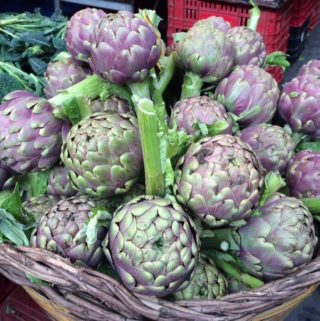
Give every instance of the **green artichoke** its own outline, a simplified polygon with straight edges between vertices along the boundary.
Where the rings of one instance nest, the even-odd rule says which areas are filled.
[[[223,296],[227,294],[227,283],[225,278],[222,273],[218,270],[213,261],[201,254],[195,272],[186,288],[180,291],[173,294],[176,300],[212,299],[218,298]]]
[[[188,285],[188,281],[196,267],[199,254],[199,241],[194,224],[179,204],[172,201],[153,196],[141,196],[134,199],[117,209],[112,220],[105,244],[106,254],[109,260],[114,266],[124,284],[130,291],[144,295],[165,296],[184,288]]]
[[[300,200],[278,193],[274,193],[260,209],[261,215],[249,218],[246,225],[237,230],[240,237],[240,259],[250,273],[267,281],[283,278],[309,263],[312,259],[317,243],[317,239],[315,232],[313,217],[306,206]]]
[[[59,199],[53,196],[41,195],[39,196],[33,197],[27,201],[23,202],[22,207],[24,211],[27,216],[33,216],[36,222],[38,222],[42,216],[46,214],[52,207],[58,203]]]
[[[259,198],[263,180],[261,172],[261,166],[255,154],[250,146],[241,141],[238,137],[234,137],[230,135],[220,135],[210,138],[205,138],[191,145],[184,156],[179,160],[176,170],[176,178],[174,188],[174,192],[179,203],[193,211],[193,213],[207,224],[211,226],[221,226],[250,216],[253,208],[257,205]]]
[[[234,59],[234,49],[232,43],[228,38],[225,33],[215,28],[208,26],[208,23],[201,23],[189,29],[185,36],[186,37],[177,43],[176,50],[179,63],[181,64],[184,70],[189,71],[199,76],[203,82],[213,83],[221,79],[229,73],[233,65]]]
[[[30,244],[34,247],[38,247],[58,254],[69,259],[77,264],[95,268],[103,261],[104,257],[102,246],[102,242],[106,236],[111,219],[111,214],[103,209],[99,205],[99,210],[95,211],[94,210],[98,204],[94,201],[83,196],[79,198],[74,197],[60,201],[45,214],[41,218],[36,228],[33,233]],[[99,214],[99,212],[104,214],[100,219],[102,219],[102,224],[98,225],[99,219],[95,220],[95,216]],[[96,226],[90,226],[90,222],[96,223]]]
[[[68,170],[63,166],[56,166],[49,171],[48,182],[47,190],[47,194],[50,195],[58,197],[69,197],[73,196],[77,194],[77,191],[73,186],[68,176]]]
[[[97,113],[109,111],[115,111],[119,113],[125,113],[130,111],[130,107],[128,103],[125,101],[117,97],[113,96],[112,96],[107,99],[103,101],[99,99],[94,99],[96,100],[89,101],[89,108],[92,114],[93,113]]]
[[[79,190],[82,194],[87,194],[96,197],[112,197],[112,196],[126,193],[140,177],[143,166],[143,160],[139,136],[139,132],[136,118],[130,113],[124,113],[120,114],[115,112],[110,111],[108,112],[95,114],[81,121],[70,130],[66,141],[63,146],[61,154],[61,158],[69,173],[69,176],[75,188]]]

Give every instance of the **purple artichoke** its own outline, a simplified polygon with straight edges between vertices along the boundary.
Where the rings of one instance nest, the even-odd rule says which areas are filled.
[[[102,241],[105,239],[111,219],[111,215],[105,212],[106,216],[102,225],[95,228],[89,228],[90,222],[94,222],[94,212],[91,211],[98,205],[93,201],[83,196],[79,198],[74,197],[60,201],[47,212],[40,220],[35,230],[31,239],[31,246],[38,247],[53,252],[65,257],[78,264],[95,268],[103,261],[104,257],[102,246]],[[103,211],[100,208],[100,215]]]
[[[117,209],[112,220],[108,236],[104,245],[106,255],[115,268],[124,284],[130,291],[145,295],[160,296],[165,296],[185,288],[197,265],[200,244],[194,223],[180,205],[172,201],[154,196],[139,196]]]
[[[207,82],[212,83],[218,81],[229,73],[233,65],[234,59],[234,49],[232,43],[226,35],[226,34],[217,29],[208,27],[208,23],[201,23],[189,29],[185,36],[186,37],[177,43],[176,50],[178,60],[184,70],[189,71],[199,76],[203,82]]]
[[[320,60],[310,60],[309,62],[303,65],[302,66],[299,71],[297,75],[298,76],[302,76],[306,74],[310,74],[317,77],[320,77]]]
[[[179,129],[184,129],[187,134],[193,134],[197,132],[197,129],[192,126],[198,122],[210,125],[218,121],[225,121],[228,126],[222,133],[225,134],[232,134],[232,121],[230,117],[227,113],[223,105],[206,96],[198,96],[194,97],[191,97],[180,101],[175,104],[171,118],[170,119],[175,121]]]
[[[204,25],[204,26],[208,26],[212,28],[216,29],[226,34],[231,27],[230,23],[228,22],[224,19],[221,17],[211,16],[207,18],[199,20],[193,25],[197,27]]]
[[[92,34],[96,26],[100,23],[101,19],[107,16],[105,12],[99,9],[91,8],[86,8],[77,12],[72,16],[68,22],[66,31],[65,36],[65,46],[68,51],[73,57],[74,59],[82,61],[87,61],[89,57],[90,53],[91,39]]]
[[[314,151],[305,150],[297,153],[292,159],[289,164],[286,174],[286,179],[291,195],[298,198],[316,198],[320,197],[320,152]]]
[[[161,46],[153,29],[146,21],[130,12],[120,11],[111,19],[107,17],[103,19],[96,28],[91,39],[91,52],[89,62],[93,71],[109,81],[121,85],[128,82],[142,82],[147,76],[149,69],[155,66],[160,57]]]
[[[21,174],[49,169],[58,162],[62,143],[62,136],[64,132],[68,130],[69,126],[66,122],[56,118],[52,114],[53,108],[48,101],[33,94],[26,91],[14,91],[6,96],[3,103],[0,106],[0,121],[1,125],[0,132],[0,161],[11,170]]]
[[[271,121],[276,111],[279,94],[279,89],[277,83],[268,72],[257,66],[250,65],[246,66],[239,66],[226,78],[219,83],[215,93],[218,101],[222,103],[230,113],[231,112],[239,117],[239,124],[242,126],[249,126],[261,123],[266,123]]]
[[[110,97],[104,101],[98,99],[90,101],[89,104],[90,111],[93,113],[110,111],[115,111],[119,113],[126,113],[130,111],[130,107],[128,103],[124,100],[121,99],[114,96]]]
[[[291,136],[286,133],[284,129],[278,126],[267,124],[259,124],[243,129],[239,136],[241,140],[250,145],[256,154],[265,170],[268,172],[273,171],[278,171],[283,174],[289,161],[294,155],[295,144]]]
[[[250,146],[241,141],[238,137],[234,137],[230,135],[219,135],[217,136],[203,139],[196,143],[191,145],[184,157],[182,157],[178,163],[176,173],[176,181],[174,187],[174,192],[180,204],[188,208],[198,217],[202,219],[205,223],[211,226],[221,226],[250,216],[259,199],[262,183],[261,166]]]
[[[65,167],[61,166],[56,166],[49,171],[48,183],[47,190],[47,194],[50,195],[58,197],[69,197],[73,196],[77,194],[77,191],[73,186],[70,180],[68,175],[68,171]]]
[[[13,188],[15,184],[14,172],[13,172],[8,168],[2,164],[0,162],[0,188],[1,190]]]
[[[320,138],[320,80],[316,77],[309,74],[304,75],[293,79],[284,85],[279,102],[279,111],[284,120],[289,124],[293,131],[300,132],[309,135],[314,138]]]
[[[315,232],[313,218],[306,206],[298,199],[276,193],[266,201],[266,203],[260,208],[261,216],[252,217],[247,220],[247,224],[238,230],[240,237],[240,258],[243,264],[248,270],[252,274],[258,277],[262,277],[267,281],[283,278],[309,263],[312,259],[317,242],[317,238]]]
[[[45,75],[45,86],[44,91],[47,98],[50,98],[56,95],[59,90],[65,89],[77,83],[86,78],[87,75],[90,74],[90,69],[84,68],[77,64],[75,64],[72,58],[68,58],[58,61],[49,63]]]
[[[241,26],[230,29],[227,34],[231,40],[235,49],[235,65],[251,65],[262,66],[265,60],[266,56],[266,52],[265,47],[262,36],[258,33],[246,27]]]

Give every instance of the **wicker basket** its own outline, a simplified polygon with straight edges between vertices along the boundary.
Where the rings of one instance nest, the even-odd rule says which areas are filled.
[[[320,282],[320,257],[316,258],[311,264],[287,278],[269,283],[258,289],[226,296],[219,300],[200,300],[171,302],[147,296],[133,295],[119,283],[110,277],[90,269],[76,267],[66,260],[55,254],[39,249],[24,247],[15,247],[3,244],[0,247],[0,273],[19,285],[24,286],[26,290],[51,317],[55,321],[95,320],[100,321],[117,321],[152,320],[175,321],[187,320],[208,321],[282,321],[292,309],[314,291]],[[53,287],[31,282],[25,275],[28,274],[55,285]]]

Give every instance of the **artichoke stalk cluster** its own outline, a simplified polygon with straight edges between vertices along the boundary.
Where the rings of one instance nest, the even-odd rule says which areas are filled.
[[[65,47],[70,54],[49,64],[45,76],[45,99],[23,90],[9,93],[0,106],[0,176],[3,195],[10,195],[10,204],[21,195],[20,205],[22,216],[36,224],[30,240],[31,246],[56,253],[74,264],[95,269],[108,265],[114,269],[123,285],[133,293],[179,300],[209,300],[221,297],[230,292],[244,290],[287,276],[304,267],[313,259],[318,240],[315,232],[314,219],[307,205],[320,195],[320,153],[318,149],[320,98],[319,61],[311,61],[301,68],[297,77],[285,85],[280,93],[277,83],[264,68],[268,60],[262,36],[250,26],[233,27],[221,17],[212,17],[198,21],[179,38],[166,55],[157,26],[160,20],[153,11],[143,10],[136,14],[126,11],[110,14],[98,9],[86,8],[71,16],[65,34]],[[172,95],[169,83],[177,72],[182,72],[184,78],[181,91],[177,84]],[[291,129],[281,127],[273,121],[278,108],[279,114]],[[176,97],[170,105],[166,99]],[[314,150],[302,150],[304,145]],[[280,190],[286,183],[288,188]]]

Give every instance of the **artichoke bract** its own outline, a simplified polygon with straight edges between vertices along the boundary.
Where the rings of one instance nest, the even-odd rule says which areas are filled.
[[[222,131],[222,134],[232,134],[232,121],[230,117],[227,113],[223,105],[206,96],[196,96],[181,100],[175,104],[171,118],[171,122],[174,120],[176,124],[179,129],[183,129],[188,134],[193,134],[200,130],[192,126],[199,122],[208,125],[210,125],[218,121],[225,121],[228,126],[225,130]]]
[[[49,171],[48,182],[47,190],[47,194],[50,195],[58,197],[70,197],[76,195],[78,192],[73,186],[68,176],[68,169],[63,166],[56,166]]]
[[[58,254],[69,259],[77,264],[95,268],[104,260],[104,255],[102,247],[102,243],[106,236],[108,230],[108,226],[111,220],[111,216],[106,221],[104,225],[98,227],[96,231],[93,230],[94,235],[90,237],[84,232],[83,227],[87,224],[88,220],[93,216],[93,211],[97,204],[93,201],[83,196],[79,198],[74,197],[60,201],[47,212],[40,220],[35,230],[31,239],[31,246],[38,247]]]
[[[283,278],[309,263],[312,259],[317,242],[317,238],[315,232],[313,218],[307,207],[298,199],[275,193],[266,202],[260,209],[261,215],[256,217],[252,217],[247,220],[247,224],[238,230],[240,237],[240,260],[250,273],[267,281]]]
[[[317,77],[320,77],[320,60],[310,60],[309,62],[303,65],[302,66],[299,71],[297,75],[298,76],[302,76],[306,74],[310,74]]]
[[[251,65],[262,66],[265,60],[266,56],[266,52],[265,47],[262,36],[258,33],[246,27],[240,26],[229,29],[227,33],[232,42],[235,49],[235,65]]]
[[[111,18],[107,17],[101,20],[93,33],[91,40],[91,51],[89,61],[90,66],[94,72],[109,81],[121,85],[128,82],[140,82],[146,79],[149,69],[155,66],[160,57],[161,46],[157,39],[156,33],[146,21],[130,12],[124,11],[120,11]]]
[[[41,196],[36,196],[24,202],[23,201],[22,207],[25,214],[29,216],[33,216],[36,222],[38,222],[42,216],[46,214],[52,207],[58,203],[59,199],[59,198],[53,196],[43,195],[39,195]]]
[[[104,245],[108,259],[113,264],[123,283],[130,291],[144,295],[165,296],[184,288],[188,285],[188,281],[196,267],[199,254],[199,241],[194,223],[188,216],[181,206],[174,202],[154,196],[139,196],[117,209],[112,220],[108,236]]]
[[[244,128],[239,135],[240,139],[251,146],[253,150],[256,154],[266,172],[274,171],[278,171],[283,175],[289,161],[294,155],[295,144],[292,138],[282,127],[269,124],[260,124]]]
[[[94,99],[96,100],[89,101],[89,108],[92,114],[93,113],[103,112],[110,111],[115,111],[119,113],[125,113],[130,111],[130,107],[128,103],[126,101],[114,96],[112,96],[103,101],[99,99]]]
[[[181,291],[173,293],[175,300],[180,300],[213,299],[221,297],[227,294],[227,288],[228,286],[225,278],[221,272],[217,268],[212,260],[201,254],[194,274],[191,279],[187,287]]]
[[[297,77],[284,85],[281,94],[278,107],[282,118],[289,124],[293,131],[304,133],[314,138],[320,138],[320,80],[316,77],[306,73],[305,75]]]
[[[81,121],[76,125],[71,128],[66,141],[63,146],[61,154],[61,159],[68,170],[69,176],[75,188],[83,194],[87,194],[96,197],[112,197],[112,196],[126,193],[140,177],[143,166],[143,159],[139,135],[139,131],[136,117],[131,113],[124,113],[120,114],[115,112],[110,111],[103,113],[97,113]]]
[[[233,65],[234,59],[234,49],[232,43],[226,35],[225,33],[217,29],[208,27],[208,23],[201,23],[190,28],[183,39],[179,41],[176,47],[176,51],[179,62],[186,71],[190,71],[199,76],[203,82],[213,83],[216,82],[228,74]]]
[[[87,61],[90,53],[90,48],[91,44],[90,40],[96,25],[100,23],[101,19],[107,16],[105,12],[99,9],[91,8],[86,8],[77,12],[72,16],[68,22],[65,34],[65,47],[75,60],[83,61]]]
[[[211,27],[212,28],[216,29],[224,33],[228,33],[226,32],[231,28],[231,24],[221,17],[213,16],[211,16],[205,19],[198,20],[193,26],[202,26],[202,25]]]
[[[5,97],[3,102],[0,106],[0,121],[1,125],[0,132],[0,161],[7,167],[17,173],[22,174],[49,169],[58,162],[62,143],[62,136],[69,128],[69,124],[65,121],[58,119],[53,116],[53,108],[47,100],[40,98],[29,92],[20,90],[12,92]]]
[[[286,179],[291,195],[300,198],[316,198],[320,197],[320,152],[316,151],[303,150],[297,153],[292,159],[289,164],[286,174]]]
[[[234,69],[232,73],[226,78],[221,81],[216,89],[215,93],[217,100],[223,104],[229,112],[231,112],[239,117],[238,121],[240,125],[244,127],[262,123],[267,123],[271,121],[276,111],[279,94],[279,89],[277,83],[268,72],[257,66],[249,65],[247,66],[240,66]]]
[[[75,63],[72,58],[68,58],[54,62],[49,63],[47,69],[45,73],[45,85],[44,92],[47,98],[50,98],[56,95],[59,91],[67,88],[79,82],[87,77],[90,72],[88,68],[85,68]]]
[[[0,188],[1,190],[13,188],[15,184],[15,180],[14,175],[15,173],[8,169],[7,167],[0,163]]]
[[[238,220],[244,219],[250,216],[259,199],[262,182],[261,166],[255,154],[251,148],[237,137],[229,135],[217,135],[217,136],[203,139],[198,142],[191,145],[184,156],[179,160],[176,170],[176,178],[174,188],[174,192],[180,204],[188,208],[198,217],[211,226],[222,226]]]

